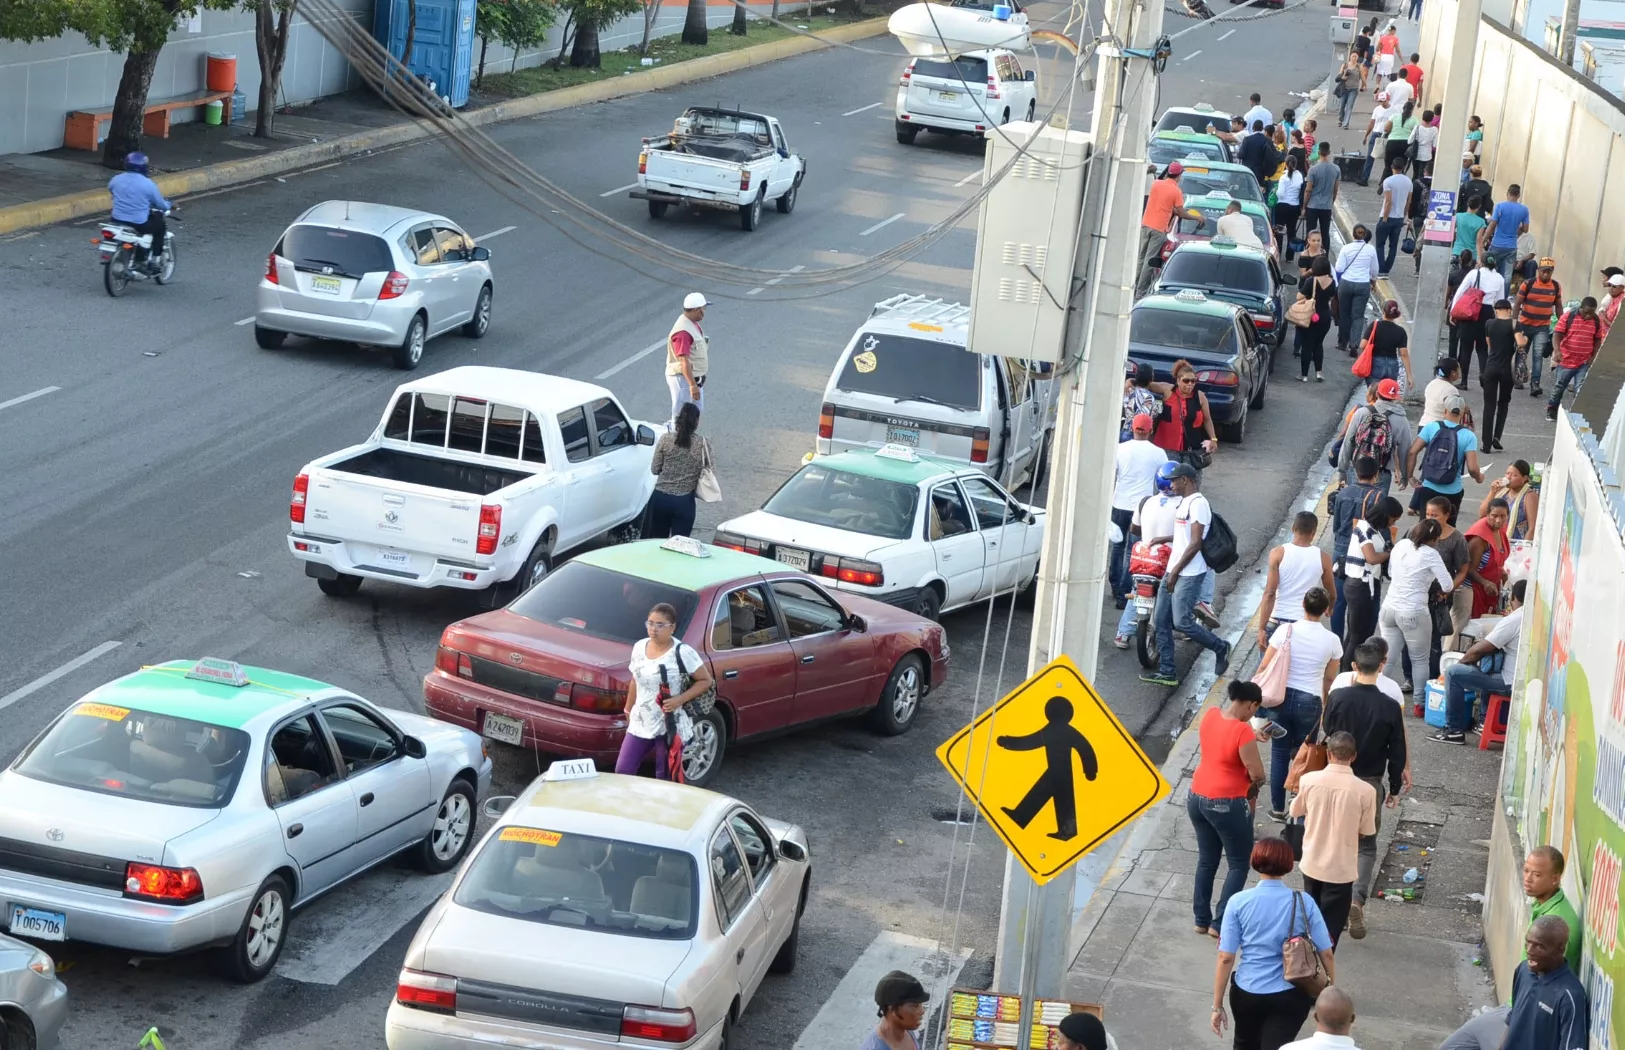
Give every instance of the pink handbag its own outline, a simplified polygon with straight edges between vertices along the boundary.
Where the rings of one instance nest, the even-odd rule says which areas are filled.
[[[1288,624],[1285,642],[1278,648],[1272,649],[1270,659],[1256,671],[1250,680],[1261,689],[1263,708],[1275,708],[1284,702],[1290,668],[1290,647],[1293,624]]]

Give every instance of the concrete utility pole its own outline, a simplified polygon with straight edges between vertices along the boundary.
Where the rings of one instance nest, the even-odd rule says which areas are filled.
[[[1124,57],[1118,48],[1102,46],[1093,112],[1094,161],[1086,182],[1074,272],[1088,282],[1070,305],[1062,367],[1071,368],[1063,380],[1053,449],[1047,525],[1029,661],[1029,675],[1062,653],[1090,672],[1096,665],[1101,611],[1106,595],[1106,566],[1111,499],[1126,360],[1128,322],[1135,284],[1139,226],[1146,175],[1146,150],[1156,94],[1151,61]],[[1013,859],[1007,859],[994,988],[1025,996],[1021,1032],[1028,1032],[1031,996],[1060,996],[1070,960],[1067,949],[1074,915],[1075,867],[1040,888]],[[1151,50],[1162,34],[1163,0],[1108,0],[1104,34],[1137,50]]]
[[[1565,67],[1573,68],[1580,18],[1581,0],[1566,0],[1561,28],[1558,57]]]
[[[1434,155],[1434,189],[1459,193],[1458,173],[1462,156],[1473,85],[1482,8],[1482,0],[1458,0],[1450,53],[1451,59],[1442,97],[1447,102]],[[1411,340],[1414,349],[1433,352],[1432,358],[1412,357],[1418,369],[1438,358],[1438,340],[1447,315],[1446,292],[1451,253],[1448,246],[1434,245],[1424,248],[1418,287],[1418,299]],[[1412,390],[1420,390],[1428,380],[1425,376],[1409,376]]]

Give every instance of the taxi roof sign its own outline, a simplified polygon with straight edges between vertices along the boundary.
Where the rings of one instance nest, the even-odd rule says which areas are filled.
[[[554,761],[545,772],[542,779],[549,782],[595,778],[598,774],[595,762],[592,758],[581,758]]]
[[[1161,773],[1074,664],[1064,656],[1054,660],[938,748],[938,758],[1037,884],[1049,882],[1171,791]]]
[[[693,557],[706,558],[711,556],[711,551],[708,546],[686,536],[673,536],[660,544],[661,549],[671,551]]]
[[[875,451],[874,455],[879,458],[883,458],[912,463],[920,463],[920,458],[914,450],[901,444],[886,444]]]
[[[246,673],[239,663],[218,658],[205,657],[201,659],[185,674],[185,678],[216,683],[241,688],[250,684]]]

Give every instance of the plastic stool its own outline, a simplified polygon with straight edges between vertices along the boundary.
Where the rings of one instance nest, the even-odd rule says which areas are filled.
[[[1479,744],[1479,750],[1489,750],[1492,744],[1503,745],[1506,738],[1510,708],[1510,695],[1499,693],[1492,693],[1486,701],[1485,718]]]

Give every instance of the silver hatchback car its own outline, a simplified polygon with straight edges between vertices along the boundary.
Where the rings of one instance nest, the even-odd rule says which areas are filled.
[[[489,250],[480,246],[455,223],[443,216],[385,205],[330,200],[308,209],[284,232],[269,255],[257,296],[254,337],[261,348],[278,349],[289,334],[392,348],[395,366],[409,371],[420,363],[427,339],[459,326],[467,338],[482,338],[490,327],[493,287]]]

